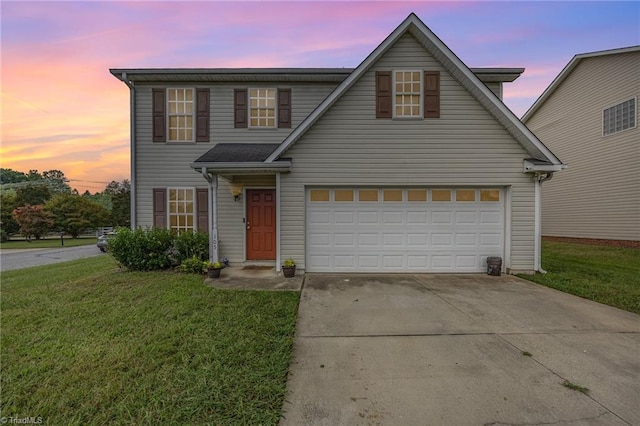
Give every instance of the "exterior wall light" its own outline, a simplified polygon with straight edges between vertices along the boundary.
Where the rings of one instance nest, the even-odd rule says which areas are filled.
[[[230,190],[231,194],[234,198],[234,201],[238,201],[238,200],[242,193],[243,188],[243,184],[238,182],[232,182],[230,186]]]

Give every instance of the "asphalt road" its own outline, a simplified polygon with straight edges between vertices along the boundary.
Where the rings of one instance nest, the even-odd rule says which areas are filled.
[[[0,271],[6,271],[26,268],[28,267],[46,265],[95,256],[104,255],[93,243],[92,245],[63,248],[34,249],[18,250],[0,250]]]

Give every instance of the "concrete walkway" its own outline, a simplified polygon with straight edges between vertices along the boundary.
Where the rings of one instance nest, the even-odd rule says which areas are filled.
[[[551,424],[574,425],[640,425],[640,316],[549,289],[512,276],[492,277],[484,275],[389,275],[363,276],[306,274],[301,298],[293,362],[289,376],[281,425],[524,425]],[[590,389],[587,394],[568,388],[564,382]]]

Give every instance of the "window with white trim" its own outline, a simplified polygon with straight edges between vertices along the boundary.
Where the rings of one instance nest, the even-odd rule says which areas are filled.
[[[393,72],[394,84],[394,117],[422,117],[422,78],[423,72],[418,70],[398,70]]]
[[[195,230],[195,192],[193,188],[168,188],[168,203],[169,229],[179,232],[190,230]]]
[[[636,103],[636,99],[635,97],[603,110],[603,135],[605,136],[636,127],[636,116],[637,112]]]
[[[194,90],[191,88],[172,88],[167,89],[168,131],[168,142],[193,142],[194,106]]]
[[[276,89],[258,88],[249,89],[249,127],[253,128],[259,127],[276,128]]]

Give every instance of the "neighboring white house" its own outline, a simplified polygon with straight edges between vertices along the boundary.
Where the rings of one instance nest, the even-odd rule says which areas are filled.
[[[226,257],[233,263],[268,260],[279,269],[282,258],[293,257],[301,269],[313,272],[483,272],[487,256],[501,256],[507,272],[529,272],[540,269],[540,183],[562,168],[562,162],[531,133],[501,101],[502,85],[520,76],[520,68],[469,69],[415,14],[409,15],[356,69],[112,69],[111,73],[131,88],[132,196],[132,226],[161,226],[178,230],[201,229],[209,232],[212,259]]]
[[[568,169],[544,185],[543,196],[543,235],[548,236],[616,240],[640,241],[640,129],[638,125],[638,98],[640,94],[640,46],[580,54],[573,58],[523,117],[525,123],[541,141],[568,164]]]

